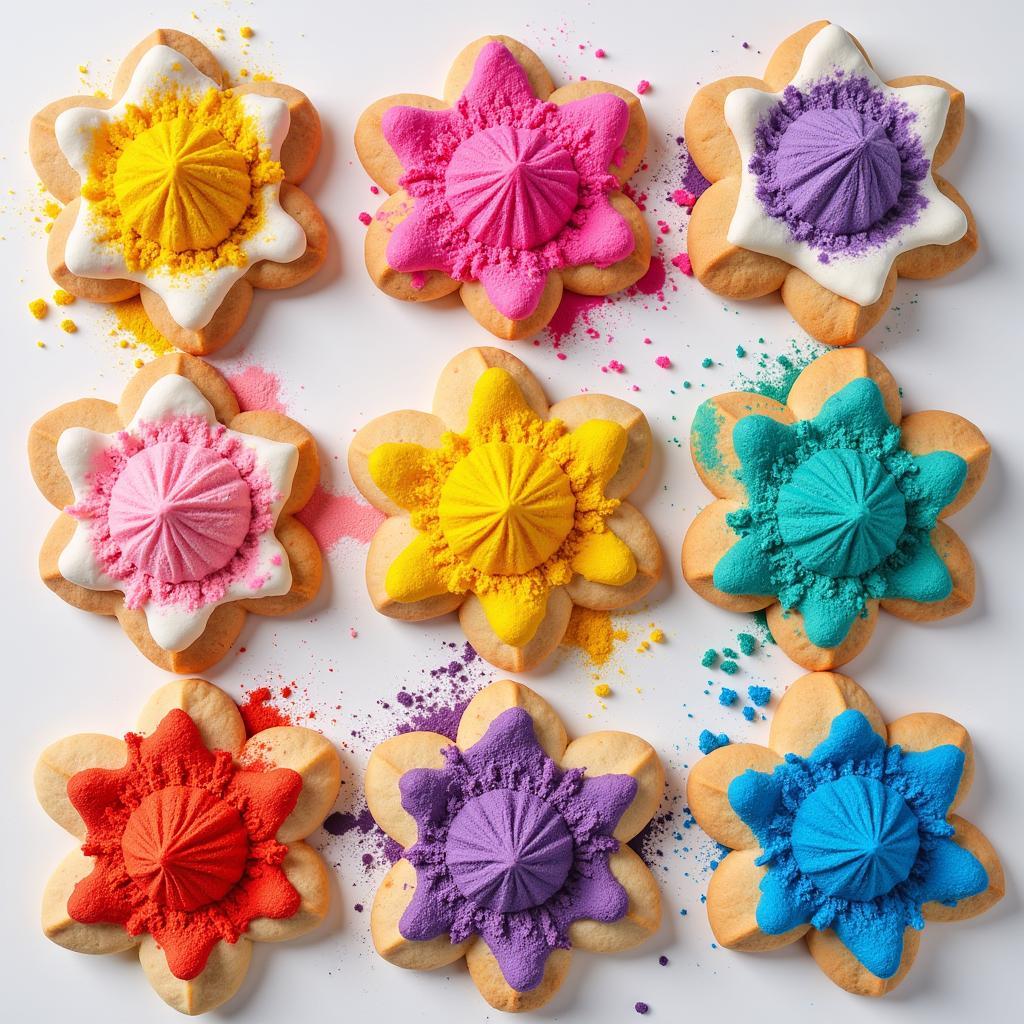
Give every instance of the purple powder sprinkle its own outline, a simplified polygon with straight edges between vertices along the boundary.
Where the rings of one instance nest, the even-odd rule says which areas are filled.
[[[658,962],[662,967],[669,965],[669,960],[667,956],[662,955],[658,957]]]
[[[637,1001],[634,1006],[634,1009],[637,1014],[644,1015],[648,1013],[650,1008],[648,1004],[642,1001]]]

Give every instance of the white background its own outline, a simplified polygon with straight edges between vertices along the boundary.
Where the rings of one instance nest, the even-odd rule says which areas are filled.
[[[486,32],[510,33],[537,49],[557,79],[584,73],[628,86],[648,78],[652,167],[673,168],[684,110],[697,84],[728,74],[760,74],[774,44],[809,20],[831,16],[859,36],[883,76],[932,73],[964,88],[970,113],[963,142],[945,171],[977,213],[984,248],[964,270],[935,283],[900,282],[893,309],[865,343],[883,357],[904,388],[906,409],[953,409],[982,425],[996,452],[982,494],[953,521],[977,560],[978,596],[974,609],[952,621],[919,627],[883,617],[870,649],[848,668],[891,719],[914,710],[942,711],[968,725],[978,750],[978,779],[962,811],[992,838],[1007,868],[1008,896],[993,912],[967,923],[929,926],[910,979],[880,1004],[849,997],[822,977],[802,946],[760,957],[715,949],[699,899],[709,878],[707,842],[666,843],[663,931],[639,951],[611,959],[578,955],[567,983],[539,1019],[631,1022],[637,999],[651,1004],[651,1019],[846,1021],[1008,1020],[1019,999],[1022,711],[1020,683],[1022,524],[1020,341],[1022,126],[1020,5],[1009,3],[710,3],[703,7],[662,0],[641,3],[441,2],[204,4],[164,3],[45,2],[7,6],[0,42],[0,265],[5,377],[1,439],[5,467],[2,503],[4,664],[0,789],[4,835],[0,847],[0,950],[7,1020],[167,1021],[174,1015],[152,994],[132,956],[89,959],[48,944],[38,929],[38,904],[45,879],[71,843],[34,803],[30,772],[41,748],[75,731],[126,732],[147,695],[168,677],[138,654],[114,624],[64,606],[36,578],[36,553],[54,514],[30,480],[23,447],[30,422],[58,403],[87,394],[116,400],[133,368],[109,340],[102,312],[79,303],[69,311],[82,328],[73,338],[28,317],[26,302],[52,291],[44,266],[44,236],[32,217],[41,204],[24,146],[31,113],[56,97],[81,91],[77,65],[88,64],[90,88],[107,85],[119,58],[157,24],[196,32],[235,70],[241,65],[239,25],[258,31],[245,61],[305,90],[320,110],[325,132],[321,158],[307,186],[332,225],[334,252],[320,276],[294,293],[258,294],[246,328],[215,361],[229,371],[257,362],[280,375],[290,412],[314,431],[322,447],[326,479],[336,491],[350,491],[343,458],[350,433],[368,418],[398,407],[428,407],[437,371],[460,348],[490,341],[459,306],[408,307],[379,294],[364,273],[359,213],[376,205],[350,143],[356,117],[368,102],[397,90],[439,94],[449,62],[465,43]],[[608,389],[643,406],[656,433],[656,458],[636,501],[653,520],[666,551],[666,575],[644,611],[626,623],[637,639],[649,620],[665,629],[670,643],[641,656],[627,643],[605,675],[617,691],[604,709],[592,694],[588,668],[569,656],[530,681],[563,713],[571,731],[621,727],[647,737],[664,754],[676,794],[704,726],[763,741],[768,733],[706,695],[700,652],[727,644],[748,622],[701,603],[680,580],[677,555],[687,523],[708,498],[673,435],[684,436],[698,401],[729,386],[743,368],[733,349],[762,335],[771,354],[802,335],[775,300],[731,308],[680,276],[664,312],[639,297],[593,315],[600,341],[575,332],[558,362],[549,344],[516,346],[555,400],[585,387]],[[324,589],[311,613],[289,622],[248,619],[244,660],[230,655],[208,675],[232,693],[281,676],[306,689],[310,706],[338,709],[320,718],[358,780],[370,742],[349,736],[370,711],[368,735],[382,735],[390,719],[374,708],[439,660],[439,642],[460,637],[453,622],[408,627],[374,616],[362,584],[363,546],[346,541],[331,555]],[[213,1017],[226,1020],[483,1020],[492,1017],[461,967],[434,977],[403,972],[375,958],[357,902],[369,903],[382,869],[363,870],[356,842],[321,839],[340,877],[328,923],[305,941],[279,948],[258,947],[240,996]],[[800,672],[777,653],[750,659],[740,685],[762,677],[779,694]],[[677,210],[667,254],[684,248]],[[610,357],[627,364],[622,376],[599,372]],[[659,353],[673,358],[671,372],[653,365]],[[355,785],[349,783],[339,807],[351,809]],[[579,42],[609,51],[603,63]],[[722,365],[701,371],[704,354]]]

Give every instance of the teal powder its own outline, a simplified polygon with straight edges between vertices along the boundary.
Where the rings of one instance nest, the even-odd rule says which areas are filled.
[[[713,360],[709,357],[703,357],[701,364],[702,368],[710,368],[713,364]]]
[[[714,585],[724,593],[776,596],[783,608],[800,611],[807,638],[818,647],[831,648],[841,643],[858,617],[865,616],[870,599],[899,598],[921,602],[941,601],[951,593],[952,581],[930,538],[940,511],[956,497],[966,477],[967,464],[960,456],[943,450],[915,457],[900,447],[901,431],[888,417],[880,390],[870,378],[857,378],[827,400],[816,418],[787,425],[762,415],[749,415],[737,422],[732,435],[749,504],[726,518],[741,539],[716,563]]]
[[[698,406],[691,428],[691,448],[694,458],[705,471],[715,475],[721,475],[727,470],[719,445],[719,435],[726,419],[709,400]]]
[[[723,656],[727,658],[734,659],[739,656],[735,650],[730,647],[723,647],[722,652]]]
[[[733,675],[737,673],[739,669],[738,664],[732,660],[726,660],[721,663],[720,667],[722,671],[729,675]]]
[[[922,905],[934,901],[950,906],[988,889],[988,873],[975,856],[953,840],[954,828],[945,820],[959,785],[966,757],[958,747],[944,744],[925,751],[904,753],[899,746],[888,747],[861,712],[850,709],[833,718],[828,736],[807,758],[791,753],[770,774],[748,770],[729,783],[729,804],[754,833],[762,852],[755,863],[766,868],[756,913],[757,924],[765,934],[779,935],[806,923],[819,930],[831,929],[856,959],[878,978],[891,978],[900,967],[905,928],[923,929]]]
[[[717,657],[717,651],[713,649],[708,649],[703,653],[701,660],[701,665],[706,668],[709,668],[713,666]]]
[[[752,654],[756,648],[756,639],[752,634],[744,633],[739,633],[736,638],[743,655],[748,656]]]

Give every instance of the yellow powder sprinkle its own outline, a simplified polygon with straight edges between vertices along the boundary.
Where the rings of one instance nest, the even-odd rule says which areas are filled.
[[[242,67],[239,72],[239,78],[247,78],[249,75],[249,69]]]
[[[57,218],[62,208],[55,200],[48,200],[44,205],[44,214],[51,219]]]
[[[38,298],[28,303],[28,308],[31,314],[35,319],[40,320],[46,317],[49,307],[47,301],[41,298]]]
[[[134,367],[137,369],[141,369],[145,365],[143,360],[140,358],[136,358],[133,363]]]
[[[226,38],[225,30],[221,27],[215,27],[215,33],[220,41]]]
[[[44,342],[40,340],[37,340],[36,344],[37,348],[43,349],[47,348]]]
[[[53,301],[60,306],[66,306],[75,302],[75,296],[69,292],[62,289],[57,289],[53,294]]]
[[[253,81],[258,82],[270,82],[274,81],[273,75],[268,73],[258,72],[253,75]]]
[[[659,628],[655,628],[651,632],[649,636],[650,641],[654,643],[661,644],[666,641],[666,637],[664,631]]]
[[[648,641],[641,641],[639,645],[635,648],[637,653],[643,653],[650,649],[650,645]]]
[[[253,37],[254,33],[253,29],[248,26],[242,26],[239,30],[240,36],[245,39],[250,39]]]
[[[562,642],[566,645],[580,649],[587,656],[591,663],[599,666],[606,664],[613,652],[616,643],[628,639],[628,633],[624,630],[615,628],[609,613],[573,606],[568,628]]]
[[[272,159],[256,120],[245,111],[243,99],[232,92],[212,89],[201,95],[174,89],[151,94],[141,106],[129,105],[123,116],[98,128],[94,137],[87,180],[81,193],[94,204],[97,240],[119,247],[130,271],[166,269],[173,273],[200,273],[226,266],[244,266],[248,259],[242,244],[263,223],[262,187],[283,180],[281,165]],[[189,230],[165,231],[166,207],[152,201],[152,174],[147,176],[145,160],[153,157],[152,130],[170,134],[183,145],[197,133],[218,140],[218,151],[227,154],[217,166],[203,171],[218,182],[225,170],[220,163],[231,163],[231,216],[225,221],[221,211],[208,209],[199,201],[210,192],[191,188],[178,218]],[[200,227],[209,223],[212,212],[220,222],[220,240],[214,243]],[[176,249],[189,240],[208,247]]]
[[[60,322],[60,328],[66,333],[72,334],[77,332],[78,329],[76,323],[70,319],[65,319]]]
[[[140,298],[136,297],[112,305],[112,309],[116,322],[116,331],[129,336],[134,342],[145,346],[156,356],[164,355],[174,351],[174,347],[165,339],[153,325],[145,311]],[[119,342],[120,348],[128,347],[128,339],[122,338]],[[136,362],[141,366],[141,361]]]
[[[94,91],[93,96],[100,99],[105,99],[109,98],[106,92],[102,89],[98,89]]]
[[[78,68],[79,73],[84,75],[88,73],[88,69],[87,65],[79,65]]]
[[[603,698],[610,696],[611,692],[611,687],[606,683],[600,683],[594,686],[593,691],[596,696]]]

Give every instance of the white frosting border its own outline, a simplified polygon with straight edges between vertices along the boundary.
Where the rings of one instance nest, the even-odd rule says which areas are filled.
[[[94,204],[82,196],[80,210],[66,243],[65,262],[74,275],[96,279],[129,279],[149,288],[162,299],[174,321],[187,330],[199,330],[208,324],[233,285],[262,259],[286,264],[302,256],[308,244],[302,227],[279,205],[279,183],[262,187],[263,221],[260,230],[241,242],[249,261],[242,267],[227,266],[197,274],[174,275],[165,269],[130,272],[118,247],[97,240]],[[150,92],[173,84],[186,91],[198,94],[221,87],[176,50],[162,44],[152,47],[142,56],[120,101],[108,110],[74,106],[62,112],[55,121],[55,134],[59,147],[83,182],[88,178],[90,150],[96,129],[123,116],[129,104],[141,105]],[[274,160],[278,159],[291,122],[287,103],[277,98],[246,94],[241,97],[246,113],[254,118]]]
[[[963,237],[969,226],[964,212],[938,190],[930,169],[918,190],[927,200],[927,206],[919,212],[917,220],[882,244],[853,255],[830,254],[829,263],[821,263],[819,251],[806,242],[794,239],[786,222],[768,214],[756,194],[758,178],[748,167],[755,148],[755,131],[763,115],[781,100],[784,92],[769,93],[746,87],[729,92],[724,107],[725,119],[739,148],[741,161],[741,182],[738,202],[726,237],[732,244],[781,259],[803,271],[823,287],[864,307],[879,300],[892,264],[900,253],[929,244],[949,245]],[[945,126],[950,97],[945,89],[927,84],[891,89],[877,76],[846,31],[837,25],[828,25],[810,40],[804,51],[800,66],[789,84],[803,89],[839,68],[848,76],[862,76],[888,97],[897,97],[918,115],[913,127],[919,135],[926,159],[931,161]]]
[[[226,429],[229,436],[240,441],[255,453],[259,467],[267,474],[278,497],[271,503],[272,527],[259,536],[255,564],[248,577],[266,577],[262,587],[252,587],[246,579],[233,581],[221,599],[193,611],[149,601],[142,605],[152,637],[161,648],[172,653],[186,649],[202,635],[214,610],[222,604],[245,599],[288,594],[293,583],[288,555],[275,533],[281,510],[290,493],[299,458],[296,446]],[[157,422],[172,417],[196,414],[212,425],[218,422],[212,406],[195,385],[185,377],[173,374],[160,377],[146,392],[134,417],[124,430],[131,435],[142,422]],[[63,431],[57,441],[57,457],[71,484],[76,504],[88,495],[97,458],[105,451],[118,448],[117,435],[105,434],[80,426]],[[94,554],[90,537],[91,521],[77,520],[74,534],[58,558],[58,568],[64,579],[90,590],[103,591],[122,590],[122,583],[106,574]],[[272,562],[279,555],[279,565]]]

